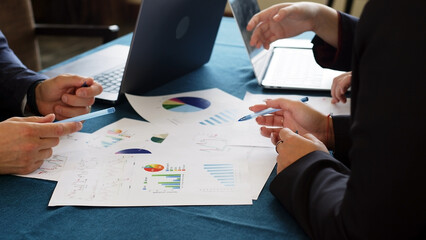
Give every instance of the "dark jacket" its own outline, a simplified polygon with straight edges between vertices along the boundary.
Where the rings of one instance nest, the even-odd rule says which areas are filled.
[[[37,81],[46,79],[47,77],[30,70],[25,66],[20,61],[9,47],[6,38],[0,30],[0,121],[10,117],[22,115],[22,102],[27,93],[31,85]]]
[[[340,15],[339,49],[334,49],[317,38],[313,40],[316,59],[321,65],[342,70],[352,70],[351,117],[333,117],[334,131],[336,135],[336,147],[334,156],[318,151],[306,155],[281,172],[271,183],[270,190],[296,219],[311,238],[318,239],[426,239],[426,153],[425,149],[426,129],[426,39],[426,0],[407,1],[393,0],[370,0],[366,5],[359,21],[344,14]]]

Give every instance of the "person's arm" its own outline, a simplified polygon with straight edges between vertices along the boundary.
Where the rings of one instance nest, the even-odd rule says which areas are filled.
[[[321,151],[315,151],[306,155],[295,162],[282,171],[272,182],[269,189],[272,193],[297,220],[306,233],[313,239],[345,239],[344,226],[338,223],[339,220],[335,220],[340,214],[339,208],[346,189],[346,185],[351,171],[330,155]],[[321,232],[322,236],[317,233],[319,226],[313,224],[321,224],[321,221],[332,221],[332,232],[328,228]]]
[[[0,87],[1,91],[0,98],[1,105],[0,106],[1,118],[4,119],[11,116],[22,116],[23,112],[23,101],[27,94],[32,84],[38,81],[47,79],[47,77],[30,70],[20,61],[9,47],[6,38],[0,30]]]
[[[80,130],[82,127],[82,122],[52,123],[55,118],[53,113],[43,117],[16,117],[10,118],[4,121],[0,122],[0,174],[27,174],[32,172],[41,166],[44,160],[48,158],[52,155],[52,148],[58,144],[60,137]]]
[[[426,235],[426,194],[424,186],[424,172],[426,168],[424,145],[426,114],[420,103],[426,102],[424,91],[424,81],[419,80],[425,75],[424,61],[426,36],[421,31],[426,28],[422,12],[426,6],[424,0],[406,2],[400,1],[370,1],[366,6],[360,22],[355,45],[353,80],[352,117],[350,136],[352,142],[348,155],[351,162],[350,172],[330,155],[318,151],[307,154],[279,173],[272,183],[270,188],[273,193],[313,239],[423,239]]]
[[[88,78],[69,74],[65,74],[49,79],[45,76],[30,70],[24,66],[9,47],[3,34],[0,31],[0,88],[2,92],[0,95],[1,104],[0,108],[1,116],[4,119],[13,116],[21,116],[24,112],[24,108],[32,114],[39,115],[46,115],[52,113],[56,113],[56,119],[59,120],[83,114],[90,112],[90,107],[95,101],[95,96],[102,92],[102,86],[94,81],[93,78]]]
[[[253,46],[260,47],[262,44],[267,50],[273,41],[280,39],[292,37],[307,31],[313,31],[325,41],[332,46],[337,47],[338,38],[337,34],[338,22],[338,14],[335,10],[325,5],[311,2],[299,2],[297,3],[283,3],[272,6],[254,15],[247,25],[247,30],[253,32],[250,43]]]
[[[339,116],[335,116],[331,117],[333,129],[334,148],[332,149],[334,157],[344,164],[350,168],[350,163],[348,155],[352,142],[350,136],[350,132],[349,134],[351,124],[351,120],[350,116],[341,115]]]
[[[329,68],[337,70],[346,71],[352,71],[352,52],[356,26],[357,26],[358,18],[352,16],[338,11],[337,45],[337,48],[328,42],[330,41],[322,38],[321,35],[317,35],[313,38],[312,43],[314,44],[313,49],[314,55],[316,60],[319,65],[325,68]]]

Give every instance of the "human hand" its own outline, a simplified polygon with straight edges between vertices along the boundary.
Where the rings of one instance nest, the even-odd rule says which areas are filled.
[[[282,98],[278,99],[270,100],[271,99],[265,101],[266,104],[250,106],[252,107],[248,108],[252,111],[257,112],[267,108],[272,108],[283,109],[270,115],[259,116],[255,119],[259,125],[263,125],[261,128],[261,134],[266,137],[270,137],[273,144],[275,145],[279,139],[278,134],[283,127],[291,129],[293,132],[297,132],[302,135],[309,133],[314,135],[315,137],[324,142],[327,147],[332,148],[334,147],[334,136],[331,118],[317,111],[301,101],[295,101]]]
[[[313,135],[308,133],[303,135],[298,135],[288,128],[283,128],[279,133],[279,139],[281,140],[276,147],[276,151],[278,152],[277,161],[277,173],[279,173],[290,165],[295,162],[302,157],[314,151],[323,151],[329,153],[325,145]]]
[[[86,78],[74,75],[64,74],[44,81],[37,86],[35,90],[37,107],[39,111],[42,115],[46,115],[50,113],[56,113],[56,120],[61,120],[90,112],[90,107],[95,101],[95,96],[100,94],[102,91],[102,86],[94,81],[92,78]],[[83,83],[87,85],[87,87],[83,87]]]
[[[284,3],[275,5],[268,8],[253,16],[246,28],[249,31],[253,31],[250,44],[258,48],[263,45],[265,49],[269,49],[271,43],[279,39],[292,37],[307,31],[313,31],[326,42],[335,47],[337,47],[338,41],[338,12],[322,4],[307,2],[299,2],[297,3]]]
[[[32,172],[40,167],[45,159],[49,158],[52,154],[52,147],[56,146],[59,142],[59,137],[65,135],[78,131],[82,128],[82,122],[58,123],[52,123],[55,118],[53,113],[43,117],[27,117],[23,118],[19,117],[10,118],[0,123],[0,174],[27,174]]]
[[[331,88],[331,92],[332,98],[331,103],[335,104],[339,102],[340,101],[344,103],[346,103],[347,100],[345,94],[349,88],[351,84],[351,82],[352,72],[348,72],[340,75],[333,79],[332,87]]]
[[[270,7],[254,15],[247,25],[247,30],[253,32],[250,44],[259,48],[262,44],[267,49],[269,49],[270,43],[278,39],[286,38],[295,36],[306,31],[313,30],[314,26],[313,20],[318,10],[318,4],[308,3],[282,3]]]

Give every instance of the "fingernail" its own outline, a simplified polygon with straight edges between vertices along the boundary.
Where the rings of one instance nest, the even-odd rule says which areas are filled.
[[[67,103],[68,98],[66,97],[68,96],[64,95],[62,97],[62,101],[65,103]]]
[[[80,97],[85,97],[86,96],[86,92],[84,91],[77,91],[77,95]]]
[[[84,125],[80,122],[76,122],[77,126],[77,131],[81,130],[83,126]]]

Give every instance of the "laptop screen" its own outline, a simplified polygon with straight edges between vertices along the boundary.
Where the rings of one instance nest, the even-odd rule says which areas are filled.
[[[136,28],[134,33],[127,63],[123,78],[121,93],[142,94],[163,84],[198,68],[209,61],[216,37],[220,22],[223,16],[226,3],[226,0],[210,0],[206,1],[194,0],[143,0],[141,6]]]

